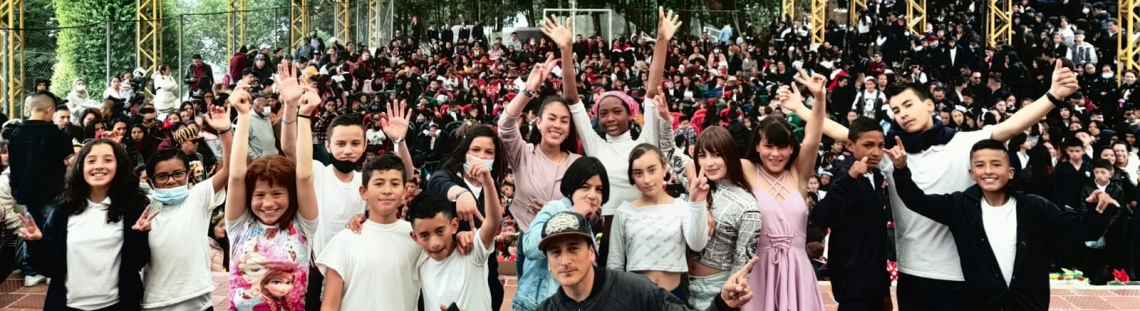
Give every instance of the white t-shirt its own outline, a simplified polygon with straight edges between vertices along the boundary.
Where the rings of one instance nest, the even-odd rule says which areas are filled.
[[[319,223],[314,238],[310,244],[314,253],[319,257],[325,247],[333,237],[343,230],[350,218],[358,214],[364,213],[367,208],[367,203],[361,198],[359,190],[362,185],[362,176],[360,172],[354,172],[352,182],[346,183],[337,178],[334,167],[313,160],[313,178],[317,199],[319,215],[318,219]]]
[[[492,310],[491,297],[487,281],[488,268],[486,264],[488,256],[493,250],[494,244],[484,245],[482,240],[476,235],[475,245],[471,253],[463,256],[458,250],[453,250],[450,256],[442,261],[437,261],[425,255],[428,259],[420,270],[420,277],[422,281],[424,300],[424,306],[430,310],[438,309],[439,305],[449,306],[453,301],[462,310]]]
[[[122,255],[120,251],[124,243],[124,230],[122,221],[107,223],[107,208],[111,203],[109,196],[100,203],[89,201],[86,209],[79,214],[69,216],[67,222],[67,259],[68,274],[65,279],[67,307],[82,310],[96,310],[111,306],[119,302],[119,277]]]
[[[340,310],[415,310],[419,293],[419,268],[428,257],[418,245],[411,238],[412,227],[407,221],[401,220],[391,224],[382,224],[367,220],[362,226],[361,233],[357,234],[343,229],[333,237],[316,261],[317,266],[322,274],[328,275],[327,269],[335,270],[345,281]]]
[[[948,227],[923,216],[907,208],[897,194],[896,183],[893,176],[894,164],[886,157],[878,166],[887,179],[892,211],[895,219],[898,260],[897,266],[900,273],[931,279],[953,281],[964,281],[960,260],[956,245]],[[990,138],[993,131],[993,126],[987,126],[978,131],[968,132],[958,132],[947,144],[933,146],[923,152],[907,155],[907,166],[912,172],[912,178],[916,185],[927,194],[945,194],[964,190],[975,184],[968,173],[970,167],[969,154],[972,147],[978,141]]]
[[[215,287],[212,281],[208,240],[201,239],[204,230],[208,229],[213,208],[225,202],[226,193],[224,188],[219,191],[215,191],[212,178],[194,185],[183,202],[176,205],[165,205],[151,198],[151,213],[160,212],[152,222],[152,230],[147,234],[151,251],[151,259],[145,271],[145,289],[142,307],[148,309],[167,307],[201,296],[208,297]],[[210,305],[210,299],[205,299],[206,304],[197,306],[196,311]],[[201,243],[190,243],[197,240]]]
[[[1003,205],[996,207],[989,204],[985,199],[981,199],[983,226],[991,248],[1007,285],[1011,283],[1016,254],[1017,230],[1016,199],[1012,197]]]

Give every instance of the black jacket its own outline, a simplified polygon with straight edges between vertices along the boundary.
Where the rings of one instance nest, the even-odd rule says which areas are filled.
[[[47,219],[46,223],[42,225],[43,239],[28,242],[29,262],[38,274],[58,280],[49,285],[43,309],[49,311],[62,310],[71,310],[66,306],[67,298],[66,280],[68,275],[67,256],[68,245],[67,241],[68,233],[67,228],[68,220],[71,215],[61,208],[53,207],[54,212]],[[132,310],[141,310],[144,288],[140,271],[148,263],[151,256],[148,239],[148,232],[136,231],[131,228],[141,216],[145,206],[131,206],[123,217],[122,222],[124,238],[123,247],[119,250],[107,250],[108,252],[119,251],[121,258],[118,287],[121,311]],[[110,256],[110,253],[92,254]]]
[[[578,302],[568,297],[561,288],[553,295],[542,302],[538,309],[540,311],[592,311],[596,310],[615,311],[672,311],[693,310],[677,297],[642,276],[627,272],[595,267],[594,285],[590,294],[585,300]],[[706,311],[725,311],[736,310],[727,306],[718,293]]]
[[[1048,275],[1050,270],[1049,252],[1058,236],[1077,241],[1095,240],[1104,233],[1116,209],[1112,208],[1101,215],[1091,208],[1081,212],[1060,207],[1039,196],[1017,192],[1011,193],[1011,198],[1016,199],[1017,241],[1013,275],[1010,284],[1006,285],[999,265],[990,245],[983,225],[981,205],[982,193],[980,186],[972,186],[965,191],[939,195],[927,195],[911,180],[911,171],[905,167],[894,171],[898,194],[907,208],[949,227],[956,242],[969,294],[968,300],[978,305],[971,310],[1048,310],[1050,296]]]
[[[28,120],[17,126],[10,137],[9,149],[11,174],[12,195],[18,204],[37,206],[46,205],[63,190],[66,167],[64,160],[74,152],[71,136],[51,122],[35,120]]]
[[[884,177],[880,171],[874,171],[874,184],[863,175],[856,179],[843,172],[831,185],[830,190],[823,200],[811,211],[810,222],[821,229],[831,228],[830,248],[828,262],[830,276],[836,301],[840,302],[856,300],[879,299],[889,294],[890,276],[887,270],[883,267],[887,260],[887,217],[886,206],[881,189],[877,186],[882,185]]]

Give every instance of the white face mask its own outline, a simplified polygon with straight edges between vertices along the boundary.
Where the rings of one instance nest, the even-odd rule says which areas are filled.
[[[1108,79],[1114,77],[1114,74],[1111,72],[1106,72],[1101,74],[1101,77],[1104,78]]]
[[[271,114],[271,107],[270,107],[267,106],[262,108],[262,113],[263,115],[267,115]]]
[[[75,88],[76,91],[84,91],[86,90],[86,86],[82,84],[78,84],[80,85],[76,85]]]
[[[1087,8],[1084,8],[1082,11],[1083,14],[1087,14],[1091,11]]]

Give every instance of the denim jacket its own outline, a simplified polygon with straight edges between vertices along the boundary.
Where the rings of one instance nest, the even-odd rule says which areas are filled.
[[[572,211],[572,204],[568,197],[560,200],[548,202],[537,215],[531,224],[530,229],[524,233],[521,242],[521,251],[525,259],[522,276],[519,282],[518,290],[513,299],[513,310],[522,311],[535,311],[543,301],[555,294],[561,286],[548,269],[547,256],[537,247],[542,238],[542,231],[545,224],[551,217],[560,212]]]

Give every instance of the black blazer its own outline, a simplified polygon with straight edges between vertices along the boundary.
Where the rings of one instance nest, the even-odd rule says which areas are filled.
[[[67,306],[67,290],[65,280],[68,274],[67,259],[67,223],[70,215],[58,206],[54,206],[53,211],[41,228],[43,233],[43,240],[28,242],[29,262],[38,273],[57,280],[49,285],[44,305],[44,311],[69,310]],[[124,236],[123,247],[119,250],[121,257],[118,286],[120,301],[120,311],[129,310],[141,310],[144,288],[140,271],[149,262],[150,252],[147,232],[136,231],[131,228],[141,216],[145,206],[134,206],[129,208],[122,221]]]
[[[1016,255],[1011,283],[1007,286],[996,258],[991,248],[983,225],[981,208],[982,192],[980,187],[975,185],[963,191],[939,195],[927,195],[911,180],[911,171],[907,168],[894,170],[898,194],[907,208],[949,227],[956,242],[969,294],[968,301],[977,305],[970,310],[1048,310],[1050,296],[1048,275],[1050,270],[1049,253],[1058,236],[1076,241],[1095,240],[1104,234],[1116,208],[1111,208],[1101,215],[1092,208],[1081,211],[1060,207],[1039,196],[1020,192],[1012,192],[1011,197],[1016,199],[1017,235]]]
[[[885,209],[886,204],[881,187],[884,177],[877,169],[874,173],[874,187],[867,177],[852,178],[845,172],[832,183],[829,192],[810,213],[810,221],[815,227],[825,230],[831,228],[831,238],[828,262],[835,299],[841,303],[855,300],[880,299],[889,293],[890,275],[882,266],[887,260],[887,213]]]

